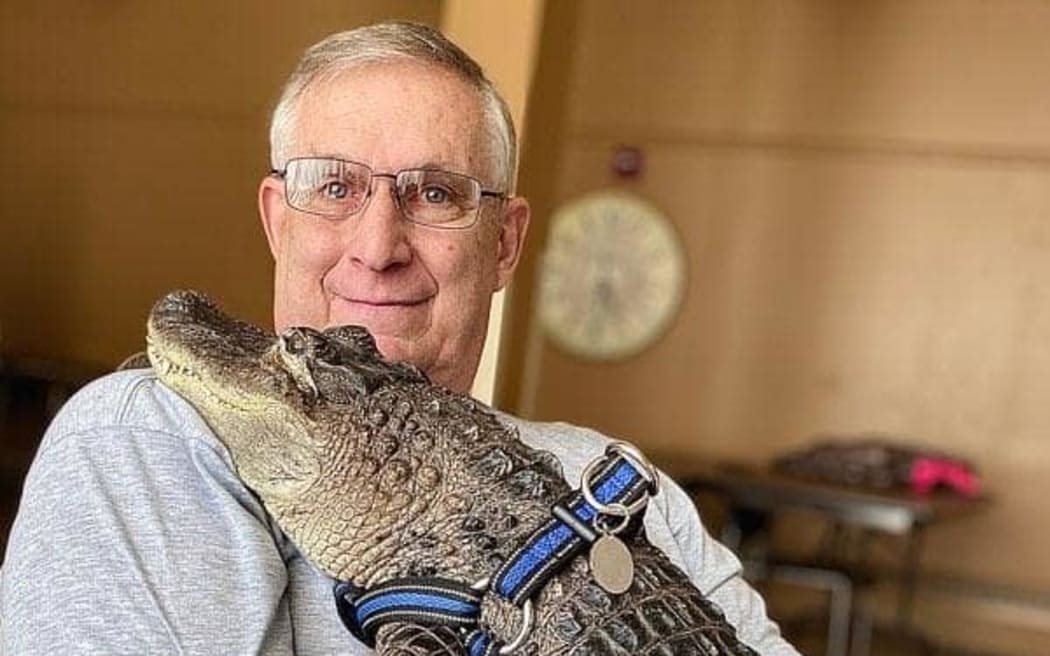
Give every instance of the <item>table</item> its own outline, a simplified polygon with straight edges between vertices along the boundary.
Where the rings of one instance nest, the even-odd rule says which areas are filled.
[[[804,479],[776,472],[768,467],[752,463],[730,462],[713,463],[677,462],[667,458],[667,471],[694,497],[702,493],[713,493],[724,499],[730,512],[722,538],[731,547],[739,546],[740,536],[747,531],[734,523],[748,513],[775,518],[795,511],[816,514],[827,521],[840,537],[849,531],[878,532],[900,537],[905,542],[899,574],[899,591],[896,620],[898,629],[908,630],[920,568],[922,542],[927,528],[935,523],[974,513],[989,503],[988,497],[966,498],[945,492],[920,495],[903,491],[849,487]],[[841,553],[824,554],[824,561],[833,561],[827,568],[817,561],[811,571],[832,575],[839,571],[852,579],[865,569],[864,557]],[[829,641],[844,642],[849,631],[847,617],[847,629],[829,629]],[[846,653],[846,648],[842,647],[833,653]]]

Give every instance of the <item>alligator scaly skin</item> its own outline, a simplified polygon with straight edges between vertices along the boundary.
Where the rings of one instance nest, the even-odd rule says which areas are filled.
[[[413,366],[383,362],[370,335],[360,327],[340,327],[321,332],[299,327],[277,336],[228,317],[197,292],[174,292],[159,301],[150,314],[147,350],[158,377],[193,404],[230,451],[240,477],[257,494],[283,531],[316,566],[335,578],[366,588],[393,578],[434,575],[470,584],[489,576],[529,534],[550,517],[550,506],[570,491],[553,455],[527,447],[486,405],[432,384]],[[632,587],[622,595],[610,595],[593,582],[585,557],[578,557],[535,596],[536,624],[527,641],[516,653],[527,655],[722,655],[755,654],[740,642],[718,608],[700,594],[683,573],[638,533],[628,541],[637,568]],[[466,653],[453,630],[390,623],[379,630],[376,651],[381,655],[429,656]],[[516,633],[521,613],[491,593],[483,601],[482,624],[507,643]]]

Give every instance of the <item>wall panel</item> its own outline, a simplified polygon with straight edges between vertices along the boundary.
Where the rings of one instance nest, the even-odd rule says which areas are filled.
[[[990,512],[932,531],[924,556],[930,570],[1050,592],[1050,577],[1040,555],[1050,551],[1050,530],[1039,520],[1050,472],[1050,341],[1050,70],[1042,63],[1050,60],[1050,4],[1031,1],[880,1],[849,3],[817,0],[669,2],[646,8],[616,1],[578,3],[565,76],[566,110],[560,123],[544,127],[564,137],[524,162],[539,212],[533,238],[541,243],[553,207],[589,190],[626,185],[669,213],[689,252],[689,284],[682,312],[663,339],[635,358],[619,363],[588,363],[549,345],[535,326],[516,344],[535,344],[520,371],[527,384],[509,404],[524,415],[593,425],[666,456],[763,460],[822,434],[875,431],[975,459],[997,499]],[[618,182],[610,172],[612,153],[623,143],[643,149],[646,170],[638,181]],[[525,267],[539,267],[539,246]]]
[[[0,164],[0,326],[3,352],[72,361],[106,369],[142,346],[143,324],[150,305],[161,293],[176,287],[198,287],[221,299],[234,313],[267,324],[270,316],[270,258],[256,214],[256,188],[268,168],[267,122],[271,104],[303,48],[329,33],[382,18],[408,18],[436,24],[441,9],[438,0],[350,3],[314,0],[292,4],[276,2],[182,3],[45,1],[0,4],[0,142],[5,152]]]

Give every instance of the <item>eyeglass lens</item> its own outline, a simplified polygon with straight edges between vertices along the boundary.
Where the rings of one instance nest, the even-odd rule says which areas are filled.
[[[361,211],[369,199],[374,177],[394,178],[394,189],[399,207],[408,220],[423,224],[452,227],[463,227],[471,225],[476,217],[481,195],[481,184],[471,177],[440,170],[418,169],[402,170],[395,175],[385,174],[374,174],[368,166],[353,162],[322,158],[304,158],[289,160],[285,173],[286,195],[289,205],[302,211],[329,217],[346,217]]]

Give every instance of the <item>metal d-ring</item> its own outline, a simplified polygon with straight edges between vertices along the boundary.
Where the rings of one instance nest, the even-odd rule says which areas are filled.
[[[621,517],[626,519],[643,509],[648,501],[648,495],[643,495],[628,506],[617,502],[610,504],[601,503],[595,498],[590,488],[590,478],[596,468],[603,463],[599,460],[594,460],[584,469],[581,479],[580,491],[586,501],[599,513],[603,515],[609,515]]]
[[[628,513],[620,516],[618,525],[611,527],[607,526],[604,521],[609,514],[598,514],[593,519],[594,528],[602,535],[617,535],[623,531],[629,525],[632,514]],[[610,507],[622,507],[626,513],[627,507],[618,504],[610,504]]]
[[[617,453],[629,461],[643,478],[649,483],[651,496],[655,496],[659,491],[659,474],[656,468],[644,455],[638,448],[629,442],[621,441],[613,441],[607,448],[607,453],[612,452]]]
[[[498,653],[501,656],[507,656],[515,651],[523,645],[527,639],[533,628],[535,620],[535,614],[532,599],[528,598],[521,607],[522,613],[522,622],[517,636],[509,643],[505,644],[499,648]],[[473,584],[471,588],[478,591],[484,591],[489,587],[490,581],[490,577],[485,577]]]
[[[600,459],[596,459],[587,465],[581,477],[580,491],[587,502],[601,514],[617,516],[625,518],[624,525],[627,519],[643,509],[647,505],[650,496],[654,495],[659,491],[658,473],[655,468],[636,447],[626,442],[614,441],[607,447],[606,452],[619,454],[626,459],[644,480],[648,483],[649,493],[641,496],[630,505],[626,505],[619,503],[605,504],[597,501],[590,488],[590,479],[595,469],[604,462]]]

